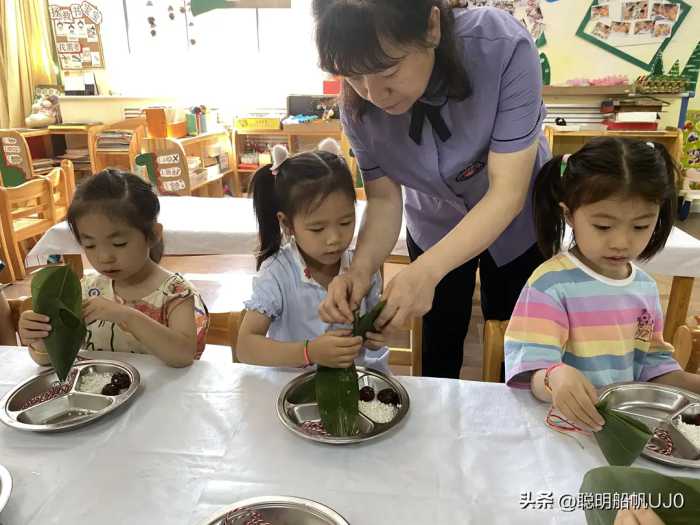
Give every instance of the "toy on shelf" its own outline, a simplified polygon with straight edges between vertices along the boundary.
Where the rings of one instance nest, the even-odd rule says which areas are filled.
[[[691,207],[694,201],[700,201],[700,111],[696,110],[692,110],[688,112],[687,119],[683,129],[683,143],[681,159],[681,165],[683,173],[683,178],[681,188],[679,193],[683,200],[679,212],[679,218],[683,219],[687,218]]]
[[[25,120],[25,125],[29,128],[43,128],[53,124],[61,123],[59,100],[56,95],[41,95],[32,106],[32,112]]]
[[[570,86],[584,87],[589,86],[606,86],[610,87],[615,86],[625,86],[629,84],[629,78],[625,75],[611,75],[594,79],[579,78],[566,80],[566,84]]]
[[[662,52],[658,52],[654,58],[651,69],[651,74],[638,77],[635,83],[637,93],[668,93],[672,94],[695,91],[700,69],[700,43],[699,41],[682,71],[680,71],[680,62],[676,60],[667,73],[664,74]]]

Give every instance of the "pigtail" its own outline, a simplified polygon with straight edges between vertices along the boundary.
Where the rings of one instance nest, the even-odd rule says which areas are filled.
[[[677,184],[681,179],[681,172],[679,167],[664,145],[655,142],[645,144],[653,148],[657,154],[656,157],[661,161],[658,169],[665,170],[666,180],[666,190],[661,197],[659,204],[660,208],[658,220],[651,238],[644,251],[640,254],[639,259],[644,260],[648,260],[664,247],[673,227],[677,212]]]
[[[542,167],[535,181],[533,193],[533,211],[538,245],[543,255],[548,258],[559,252],[563,239],[566,225],[563,210],[559,204],[562,200],[563,191],[562,156],[556,156]]]
[[[282,241],[282,235],[277,214],[280,210],[279,201],[276,190],[276,176],[271,173],[271,165],[266,165],[256,171],[251,182],[251,189],[254,209],[258,225],[259,237],[259,246],[256,255],[257,270],[267,258],[275,254],[280,249]]]

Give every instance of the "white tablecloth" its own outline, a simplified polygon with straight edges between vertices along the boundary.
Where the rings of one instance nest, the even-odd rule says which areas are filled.
[[[245,498],[263,495],[290,495],[318,500],[340,512],[352,525],[468,524],[583,524],[583,512],[521,509],[521,493],[552,492],[555,501],[568,494],[576,494],[585,472],[606,462],[592,438],[583,438],[584,451],[572,439],[549,430],[543,421],[547,409],[526,391],[511,390],[506,385],[442,379],[400,377],[412,400],[406,423],[383,439],[356,446],[335,447],[306,441],[285,429],[276,417],[276,399],[282,387],[300,372],[241,365],[198,362],[188,369],[168,369],[149,356],[110,354],[136,365],[142,376],[142,389],[128,406],[105,419],[71,432],[39,435],[0,426],[0,462],[8,468],[15,481],[13,494],[1,517],[2,525],[97,524],[195,524],[224,506]],[[0,396],[37,370],[23,349],[0,346]],[[671,470],[641,459],[635,464],[673,475],[700,476],[699,472]]]
[[[257,225],[253,209],[252,199],[238,198],[168,197],[160,197],[161,211],[159,219],[164,227],[165,255],[213,255],[218,254],[243,255],[254,254],[257,244]],[[47,256],[54,254],[80,254],[80,249],[65,221],[55,225],[49,229],[27,255],[26,262],[27,266],[45,265]],[[400,236],[393,253],[397,255],[407,255],[405,225],[402,225]],[[356,237],[366,208],[366,201],[357,201]]]

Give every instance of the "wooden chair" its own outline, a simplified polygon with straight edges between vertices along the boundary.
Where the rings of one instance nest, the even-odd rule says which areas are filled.
[[[75,179],[73,163],[66,159],[61,161],[60,167],[55,168],[45,175],[37,177],[46,179],[51,185],[54,197],[54,202],[56,213],[56,221],[59,222],[65,219],[75,190]]]
[[[105,126],[95,135],[95,174],[107,168],[115,168],[135,173],[136,169],[135,159],[141,151],[142,145],[145,138],[146,128],[146,121],[145,117],[125,119]],[[101,133],[110,132],[125,131],[132,133],[132,137],[127,150],[114,150],[104,147],[100,148],[98,143]]]
[[[406,366],[410,367],[410,376],[422,376],[422,317],[412,319],[409,329],[409,334],[410,340],[408,348],[394,347],[390,347],[389,364],[399,366]]]
[[[696,328],[692,329],[686,325],[678,327],[674,335],[672,343],[674,348],[674,357],[685,371],[697,374],[700,367],[700,329]]]
[[[238,336],[238,332],[241,312],[230,312],[218,313],[209,313],[209,326],[206,338],[206,345],[205,352],[209,347],[209,352],[213,350],[212,346],[217,347],[222,346],[230,349],[232,361],[236,362],[234,350]]]
[[[8,254],[8,263],[11,267],[15,279],[23,279],[26,275],[24,263],[23,250],[20,243],[24,241],[41,235],[56,223],[56,214],[53,193],[50,182],[43,178],[36,178],[16,187],[0,187],[0,223]]]
[[[16,280],[12,266],[9,261],[10,259],[7,241],[5,239],[1,224],[0,225],[0,260],[3,263],[0,267],[0,283],[4,284],[13,282]]]
[[[482,381],[491,382],[501,382],[501,368],[504,362],[504,342],[505,334],[509,321],[487,320],[484,326],[483,353],[482,376]]]
[[[147,163],[146,168],[150,182],[161,195],[196,196],[202,196],[223,197],[223,174],[219,173],[210,177],[204,169],[194,173],[190,173],[185,150],[177,140],[164,138],[148,138],[143,141],[142,151],[153,155],[152,166]]]
[[[18,186],[33,178],[34,174],[31,157],[27,141],[23,135],[16,131],[11,129],[0,129],[0,186],[11,187]]]

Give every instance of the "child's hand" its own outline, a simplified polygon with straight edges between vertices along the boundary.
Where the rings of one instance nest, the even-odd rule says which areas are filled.
[[[351,337],[351,330],[336,330],[330,331],[308,343],[308,352],[310,360],[314,363],[324,366],[334,368],[346,368],[350,366],[359,353],[363,342],[361,337]]]
[[[112,322],[123,328],[130,313],[131,309],[114,301],[109,300],[102,297],[93,297],[83,301],[83,317],[86,325],[98,320]]]
[[[563,365],[550,372],[549,377],[549,382],[552,392],[552,404],[559,412],[573,423],[580,425],[582,424],[596,431],[601,430],[605,421],[594,406],[598,399],[598,395],[596,389],[586,377],[574,367]]]
[[[378,350],[386,346],[386,339],[383,333],[379,332],[366,332],[366,339],[364,345],[367,349],[374,350]]]
[[[50,324],[50,318],[44,315],[29,310],[23,312],[20,317],[18,326],[20,338],[23,344],[31,345],[37,348],[43,348],[43,339],[48,336],[52,328]]]
[[[619,510],[615,518],[614,525],[664,525],[664,523],[654,511],[648,508],[643,508],[641,509],[629,509]]]

